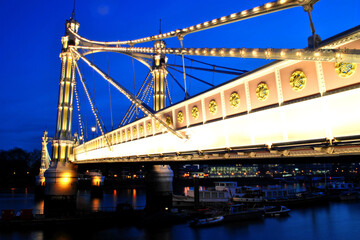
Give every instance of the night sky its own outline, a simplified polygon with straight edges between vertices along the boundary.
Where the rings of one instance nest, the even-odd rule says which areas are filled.
[[[1,0],[0,5],[1,43],[0,54],[1,77],[0,100],[0,149],[6,150],[18,147],[28,150],[41,149],[41,137],[44,130],[48,130],[50,136],[54,135],[55,131],[60,73],[60,64],[61,38],[64,33],[64,22],[72,16],[73,0],[55,1],[35,0],[37,1],[13,0],[9,1]],[[80,24],[79,34],[89,39],[105,41],[128,40],[159,34],[159,19],[162,18],[162,33],[186,27],[261,5],[267,2],[263,0],[244,1],[222,0],[144,1],[76,0],[76,19]],[[184,47],[216,47],[303,48],[307,46],[307,39],[311,34],[308,17],[301,7],[295,8],[188,35],[184,40]],[[312,14],[316,32],[323,40],[360,24],[360,0],[320,0],[314,7]],[[119,54],[105,53],[87,56],[129,90],[134,92],[134,80],[132,62],[130,58]],[[93,94],[95,85],[95,99],[108,131],[111,127],[108,84],[81,62],[80,67]],[[255,60],[212,58],[199,58],[195,59],[218,65],[224,65],[239,69],[251,70],[269,62],[268,60]],[[113,115],[113,127],[117,126],[129,105],[128,101],[112,87],[111,91]],[[81,87],[79,85],[82,112],[86,119],[86,129],[90,134],[90,127],[95,124]],[[138,89],[148,72],[148,68],[135,61],[135,76]],[[198,73],[202,79],[218,84],[233,77]],[[184,95],[174,82],[169,80],[169,86],[172,93],[173,101],[180,101]],[[206,85],[192,81],[188,83],[190,94],[193,95],[207,89]],[[179,42],[176,38],[165,41],[169,47],[179,47]],[[181,64],[181,58],[169,57],[169,63]],[[78,130],[77,121],[77,112],[74,112],[74,130]],[[177,73],[176,78],[183,83],[181,75]],[[136,46],[151,46],[150,43]],[[189,60],[186,65],[192,65]],[[192,74],[196,76],[195,70]]]

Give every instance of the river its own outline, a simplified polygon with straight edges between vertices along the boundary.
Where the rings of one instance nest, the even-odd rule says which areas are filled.
[[[188,224],[181,224],[170,227],[143,228],[128,226],[123,226],[101,229],[92,228],[80,229],[76,231],[64,229],[50,230],[32,230],[4,231],[0,232],[0,240],[23,240],[27,239],[42,240],[55,239],[53,240],[98,239],[122,239],[133,240],[137,239],[192,240],[203,240],[216,239],[227,240],[242,239],[295,240],[300,239],[313,240],[351,240],[360,239],[360,200],[343,202],[334,201],[318,206],[309,206],[305,208],[292,209],[289,216],[285,217],[264,218],[263,220],[252,222],[241,222],[225,224],[208,228],[194,229],[189,227]],[[98,210],[101,209],[111,209],[115,207],[117,203],[124,202],[130,203],[134,208],[141,209],[145,207],[145,189],[140,188],[136,189],[118,189],[105,192],[103,199],[92,199],[88,191],[78,191],[77,208]],[[44,204],[42,200],[35,200],[33,194],[26,189],[13,189],[0,193],[0,209],[13,209],[17,210],[29,208],[33,209],[35,213],[42,213]]]

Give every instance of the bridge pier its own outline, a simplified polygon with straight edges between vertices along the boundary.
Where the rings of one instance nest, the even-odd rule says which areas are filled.
[[[148,167],[146,177],[147,181],[146,192],[146,205],[145,210],[149,212],[169,210],[172,206],[172,200],[173,188],[172,184],[173,178],[173,172],[169,165],[153,165]]]
[[[46,216],[72,215],[75,212],[76,208],[77,182],[77,171],[74,165],[70,163],[66,162],[58,162],[52,164],[44,173],[45,178],[44,205],[44,212]]]

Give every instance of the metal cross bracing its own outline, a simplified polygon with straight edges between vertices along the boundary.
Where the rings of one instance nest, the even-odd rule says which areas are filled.
[[[328,44],[318,47],[302,49],[248,48],[184,48],[182,43],[183,39],[186,35],[212,28],[273,12],[299,6],[303,7],[310,15],[313,5],[319,0],[281,0],[265,4],[261,6],[246,10],[199,24],[165,33],[139,39],[125,41],[105,42],[89,40],[79,35],[76,30],[68,27],[68,33],[75,39],[76,43],[68,47],[74,59],[81,59],[127,98],[131,101],[132,105],[139,109],[150,118],[153,124],[158,123],[165,129],[161,132],[169,132],[183,141],[186,141],[192,136],[185,131],[178,130],[175,123],[170,123],[159,113],[155,111],[144,101],[149,94],[149,89],[153,82],[143,84],[142,88],[147,89],[143,92],[139,91],[136,95],[132,93],[90,61],[85,56],[89,54],[100,52],[112,52],[124,54],[137,60],[149,68],[150,72],[154,71],[152,61],[156,61],[156,56],[177,55],[182,56],[184,68],[184,55],[191,56],[204,56],[223,57],[246,58],[253,58],[300,61],[318,62],[343,62],[360,63],[360,49],[354,49],[332,47]],[[181,44],[181,48],[171,48],[163,47],[159,48],[139,47],[134,47],[134,45],[151,41],[157,41],[169,38],[177,37]],[[107,147],[111,151],[111,145],[119,143],[119,133],[113,134],[107,134],[102,130],[96,107],[91,104],[98,125],[104,137]],[[212,150],[195,149],[195,155],[201,155],[201,153]],[[233,74],[239,73],[238,75],[245,72],[233,72],[230,70],[221,70],[222,73]],[[333,144],[333,138],[324,140],[326,146]],[[167,68],[181,67],[181,65],[171,64],[165,64]],[[269,149],[269,145],[264,144],[258,149]],[[95,148],[104,147],[102,139]],[[163,155],[161,151],[153,156],[156,157]],[[279,105],[283,104],[281,100],[281,94],[279,93]],[[232,151],[236,148],[226,147],[227,151]],[[124,116],[128,123],[131,115]],[[354,38],[358,38],[360,33],[355,33]],[[246,88],[246,98],[249,98],[248,90]],[[189,69],[201,69],[197,67],[189,67]],[[165,68],[165,73],[171,75],[169,71]],[[184,69],[183,73],[184,77],[188,76]],[[173,111],[172,121],[176,121]],[[83,150],[88,151],[93,148],[86,149],[83,145]],[[224,103],[222,103],[223,113],[225,108]],[[253,110],[248,107],[248,113]],[[191,114],[188,109],[186,109],[188,115]],[[205,115],[203,123],[207,122]],[[151,135],[156,135],[154,129]],[[236,156],[242,156],[238,151]],[[223,92],[220,97],[223,101]],[[91,103],[91,97],[87,94],[90,101]],[[178,151],[175,155],[181,155]],[[320,90],[322,95],[324,90]],[[188,151],[191,155],[193,151]],[[222,118],[226,118],[226,114]],[[202,102],[206,100],[201,99]]]

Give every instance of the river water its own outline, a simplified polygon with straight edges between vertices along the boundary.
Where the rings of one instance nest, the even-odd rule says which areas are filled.
[[[42,240],[55,239],[53,240],[98,239],[124,239],[133,240],[137,239],[192,240],[205,240],[216,239],[227,240],[242,239],[295,240],[300,239],[313,240],[345,240],[360,239],[360,200],[343,202],[335,201],[318,206],[309,206],[305,208],[292,209],[289,216],[283,217],[266,218],[255,222],[241,222],[225,224],[219,226],[197,229],[190,228],[187,224],[181,224],[170,227],[143,228],[128,226],[119,226],[106,229],[89,228],[76,230],[61,229],[51,230],[30,230],[4,231],[0,232],[0,240],[23,240],[27,239]],[[89,192],[81,191],[78,194],[77,207],[83,209],[91,209],[95,210],[106,209],[113,209],[117,204],[126,202],[131,204],[135,208],[140,209],[145,207],[145,189],[137,188],[139,189],[123,189],[112,190],[105,193],[103,199],[92,199]],[[28,192],[27,189],[12,189],[9,191],[0,193],[0,209],[13,209],[17,210],[29,208],[33,209],[35,213],[42,213],[44,202],[41,200],[35,200],[33,194]]]

